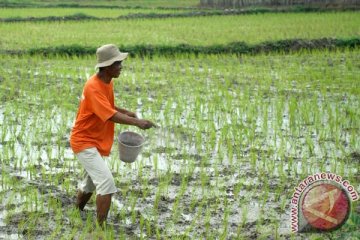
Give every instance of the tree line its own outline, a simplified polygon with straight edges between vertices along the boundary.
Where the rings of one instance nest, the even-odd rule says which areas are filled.
[[[231,8],[238,8],[254,6],[263,6],[278,7],[282,6],[289,7],[295,6],[310,7],[345,7],[360,8],[360,0],[200,0],[200,5],[203,7],[208,7]]]

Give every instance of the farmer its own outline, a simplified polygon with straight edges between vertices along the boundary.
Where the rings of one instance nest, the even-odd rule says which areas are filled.
[[[128,54],[121,52],[113,43],[99,47],[96,52],[98,72],[88,79],[84,86],[75,123],[71,133],[70,142],[71,147],[84,169],[84,178],[80,184],[76,204],[77,209],[83,210],[95,189],[96,191],[97,222],[102,226],[106,219],[111,203],[111,195],[117,191],[112,174],[102,156],[108,156],[113,144],[115,123],[133,125],[143,129],[148,129],[156,126],[150,121],[137,118],[136,113],[114,106],[114,100],[113,83],[112,78],[118,78],[122,68],[122,62],[127,58]]]

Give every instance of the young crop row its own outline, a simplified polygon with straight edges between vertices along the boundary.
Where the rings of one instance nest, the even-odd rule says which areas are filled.
[[[198,46],[205,46],[243,41],[250,44],[288,39],[310,39],[328,37],[344,38],[359,37],[359,27],[360,15],[355,12],[344,12],[340,13],[295,13],[247,15],[235,16],[221,16],[190,18],[146,19],[97,21],[65,22],[40,22],[4,23],[0,25],[0,32],[5,33],[0,36],[0,49],[5,50],[25,50],[36,47],[50,47],[76,44],[81,46],[96,47],[102,42],[111,42],[121,45],[156,45],[175,46],[181,44],[188,44]]]
[[[104,0],[84,0],[80,1],[64,0],[58,0],[54,1],[50,0],[13,0],[9,1],[5,0],[6,1],[0,1],[0,6],[11,7],[57,7],[78,8],[82,7],[111,8],[185,8],[198,7],[199,1],[197,0],[184,0],[180,1],[176,0],[150,0],[152,1],[144,0],[134,0],[130,1],[118,0],[110,0],[112,1]]]
[[[238,9],[215,9],[193,8],[159,8],[155,9],[143,8],[89,8],[65,8],[53,7],[41,8],[0,8],[0,22],[20,22],[61,21],[75,21],[98,20],[111,20],[134,19],[172,18],[187,17],[221,16],[234,15],[264,14],[265,13],[288,13],[315,12],[319,13],[328,12],[334,12],[330,9],[305,9],[300,8],[282,9],[260,8]]]
[[[102,18],[114,18],[131,14],[139,14],[137,13],[146,14],[155,13],[160,14],[164,14],[186,12],[194,11],[190,9],[151,9],[141,8],[137,9],[135,8],[121,9],[108,8],[110,9],[92,8],[0,8],[0,19],[11,18],[25,18],[34,17],[32,18],[41,17],[58,16],[58,17],[78,14],[82,14],[95,17]]]
[[[289,202],[294,188],[300,180],[315,172],[331,171],[345,177],[359,190],[359,110],[360,105],[359,50],[339,52],[323,51],[308,53],[248,56],[217,55],[139,58],[126,59],[121,77],[115,80],[115,96],[117,105],[134,110],[142,117],[154,120],[161,127],[141,133],[149,140],[137,162],[130,165],[119,162],[116,142],[108,160],[115,177],[116,184],[120,191],[114,198],[107,235],[125,239],[133,235],[142,238],[172,239],[178,236],[196,238],[259,238],[289,236],[288,227]],[[4,56],[0,61],[1,100],[0,117],[1,201],[5,211],[2,221],[10,226],[15,225],[27,238],[39,234],[53,238],[59,236],[76,237],[93,229],[92,221],[93,206],[83,222],[76,209],[69,208],[73,201],[80,172],[79,165],[67,143],[84,82],[93,72],[94,59],[89,57],[79,58],[8,57]],[[356,222],[351,218],[341,230],[331,233],[335,239],[343,234],[350,237],[355,235]],[[127,130],[141,131],[135,127],[117,126],[117,132]],[[358,216],[353,208],[351,216]],[[320,236],[309,233],[309,237]]]

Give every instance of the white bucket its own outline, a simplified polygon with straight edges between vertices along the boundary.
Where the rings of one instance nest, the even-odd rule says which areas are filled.
[[[133,132],[129,131],[125,131],[125,132],[120,133],[118,137],[119,153],[120,160],[127,163],[130,163],[135,161],[137,157],[140,152],[145,141],[145,140],[140,134]]]

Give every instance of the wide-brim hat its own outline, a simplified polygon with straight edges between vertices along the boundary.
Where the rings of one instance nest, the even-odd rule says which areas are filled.
[[[116,45],[112,44],[107,44],[98,48],[96,52],[97,58],[97,63],[95,67],[95,68],[106,67],[112,65],[114,62],[119,61],[123,61],[128,55],[128,53],[124,52],[120,52],[120,51]]]

